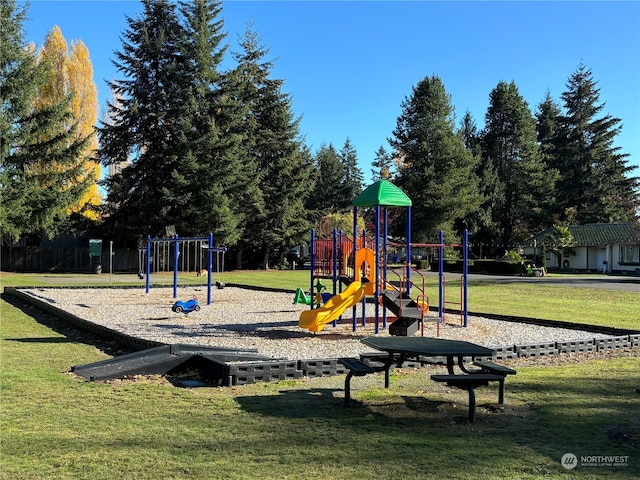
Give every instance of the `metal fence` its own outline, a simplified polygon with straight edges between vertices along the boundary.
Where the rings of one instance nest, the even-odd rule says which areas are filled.
[[[109,260],[109,249],[103,249],[101,257],[89,257],[89,247],[8,247],[2,246],[0,253],[0,270],[4,271],[27,272],[95,272],[99,264],[102,272],[108,272],[111,264],[114,272],[118,271],[122,272],[127,271],[138,272],[138,251],[131,249],[113,249],[113,257]]]

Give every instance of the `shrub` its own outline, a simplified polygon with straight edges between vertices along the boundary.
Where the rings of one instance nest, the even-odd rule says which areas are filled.
[[[508,261],[515,262],[522,262],[523,260],[523,256],[516,251],[514,250],[507,250],[504,256],[504,259]]]

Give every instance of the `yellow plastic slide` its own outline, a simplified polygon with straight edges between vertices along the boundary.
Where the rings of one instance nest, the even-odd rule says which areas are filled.
[[[338,318],[347,309],[359,303],[365,297],[365,288],[359,281],[353,281],[343,292],[330,298],[324,305],[316,309],[303,311],[300,316],[299,323],[299,327],[308,329],[313,332],[318,332],[322,330],[326,324]]]

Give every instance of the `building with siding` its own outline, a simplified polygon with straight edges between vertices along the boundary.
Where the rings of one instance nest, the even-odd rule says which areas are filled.
[[[611,224],[591,224],[568,227],[573,237],[575,243],[570,254],[562,257],[561,264],[563,269],[588,272],[619,273],[627,273],[640,274],[640,248],[638,239],[634,237],[634,232],[630,223],[615,223]],[[539,259],[544,251],[542,247],[544,237],[553,231],[554,227],[550,227],[519,244],[525,256]],[[555,252],[545,251],[547,267],[554,267],[559,264]]]

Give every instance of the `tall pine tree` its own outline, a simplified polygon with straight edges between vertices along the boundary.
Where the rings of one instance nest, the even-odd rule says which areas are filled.
[[[245,250],[257,253],[261,268],[268,269],[273,255],[276,261],[283,258],[289,249],[306,239],[310,225],[303,205],[312,187],[311,156],[299,138],[298,120],[293,116],[291,96],[282,92],[283,81],[271,78],[272,62],[265,59],[268,51],[260,42],[258,35],[250,25],[240,40],[241,51],[235,54],[238,63],[237,74],[242,80],[240,92],[247,110],[245,135],[247,139],[246,154],[256,164],[258,176],[262,179],[260,189],[264,207],[263,212],[251,219],[242,242]]]
[[[480,155],[480,144],[481,136],[474,119],[469,111],[467,111],[462,119],[460,127],[460,132],[463,137],[465,146],[473,155]]]
[[[107,198],[108,216],[107,223],[115,234],[128,236],[161,235],[166,225],[175,225],[177,233],[182,236],[206,233],[200,231],[198,220],[201,206],[196,207],[194,189],[199,180],[198,150],[193,150],[192,133],[194,128],[193,73],[193,59],[187,55],[186,34],[174,5],[167,0],[142,0],[143,12],[136,18],[127,18],[128,28],[123,34],[123,49],[117,52],[114,64],[124,77],[109,84],[119,102],[108,104],[110,123],[102,125],[99,131],[101,144],[100,152],[103,163],[108,164],[131,160],[131,165],[108,180],[109,193]]]
[[[635,217],[639,204],[639,181],[637,177],[629,177],[632,169],[627,162],[628,154],[620,152],[620,148],[613,145],[615,138],[623,128],[619,119],[607,114],[601,115],[604,105],[599,103],[599,90],[590,70],[582,63],[570,77],[566,85],[567,89],[561,96],[564,103],[564,114],[558,116],[558,127],[553,139],[549,142],[552,146],[551,164],[559,171],[561,176],[558,183],[558,196],[559,216],[570,210],[576,212],[576,220],[579,224],[594,223],[623,222],[630,221]]]
[[[472,212],[465,218],[463,223],[468,230],[470,236],[474,241],[474,253],[482,257],[483,253],[478,247],[487,239],[485,237],[496,227],[491,218],[491,212],[493,208],[491,201],[491,194],[496,195],[497,178],[491,176],[494,172],[490,165],[483,165],[480,160],[481,156],[481,135],[471,114],[468,110],[461,121],[458,133],[462,136],[466,150],[474,157],[475,168],[474,171],[479,180],[479,185],[480,207],[476,211]]]
[[[3,0],[0,4],[0,89],[3,95],[0,116],[0,208],[0,232],[3,241],[14,241],[23,236],[29,236],[36,242],[43,236],[52,237],[59,233],[67,220],[71,208],[86,194],[90,181],[77,181],[83,177],[82,163],[78,161],[87,142],[86,138],[79,138],[77,134],[77,124],[70,111],[70,96],[65,97],[46,105],[38,105],[38,91],[44,84],[48,62],[37,62],[34,48],[24,44],[23,27],[27,12],[26,7],[18,8],[15,1]]]
[[[256,168],[243,154],[243,146],[246,139],[242,131],[242,124],[246,115],[246,110],[235,93],[232,75],[221,72],[221,66],[227,46],[223,43],[226,37],[223,31],[223,22],[221,18],[222,2],[218,0],[194,0],[180,3],[186,23],[186,55],[193,60],[189,74],[191,91],[189,113],[192,118],[192,128],[189,134],[190,154],[198,178],[192,186],[193,198],[189,206],[194,212],[194,226],[199,233],[214,231],[216,243],[231,246],[235,245],[242,237],[247,217],[253,214],[259,179],[255,174]]]
[[[345,176],[343,183],[346,199],[349,201],[347,205],[351,205],[352,201],[362,192],[364,184],[363,173],[358,164],[357,152],[349,139],[347,138],[340,152],[340,156],[344,169]]]
[[[527,104],[521,96],[515,83],[499,82],[490,95],[490,103],[486,116],[485,128],[482,141],[484,172],[493,177],[495,172],[501,185],[497,190],[500,202],[492,201],[494,207],[492,213],[493,220],[500,225],[499,238],[493,239],[502,251],[496,253],[502,253],[516,241],[527,237],[530,233],[544,226],[546,210],[542,206],[553,202],[554,177],[541,160],[536,139],[536,124]]]
[[[337,213],[346,209],[352,204],[352,200],[348,198],[344,187],[345,175],[345,169],[340,156],[332,144],[323,144],[314,155],[315,181],[314,187],[311,192],[306,202],[307,208],[310,212],[313,212],[315,218],[323,217],[331,213]]]
[[[403,159],[396,181],[412,200],[414,206],[412,225],[413,241],[424,242],[437,240],[437,231],[443,230],[448,237],[460,234],[463,219],[470,213],[478,209],[480,198],[477,192],[477,179],[474,173],[474,157],[465,147],[463,137],[456,132],[453,106],[440,77],[424,77],[412,90],[412,94],[402,102],[402,112],[399,118],[390,143],[399,158]]]
[[[549,92],[547,92],[544,98],[538,106],[536,114],[536,122],[537,140],[539,144],[541,157],[546,164],[552,165],[553,143],[557,137],[559,126],[560,108]]]
[[[382,179],[392,180],[393,176],[392,172],[393,160],[390,153],[386,151],[384,147],[380,146],[376,152],[375,157],[371,164],[372,168],[371,172],[372,174],[372,181],[375,182]]]

